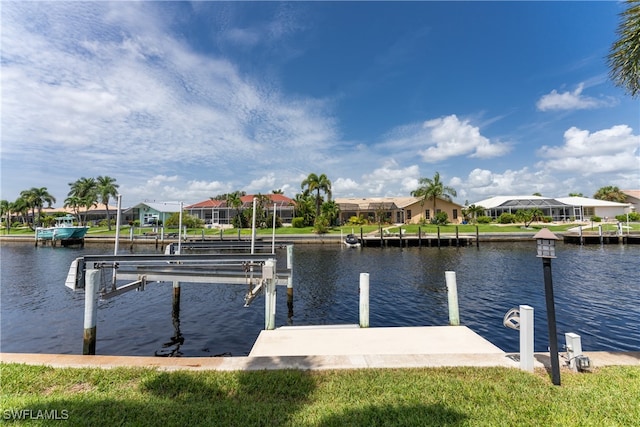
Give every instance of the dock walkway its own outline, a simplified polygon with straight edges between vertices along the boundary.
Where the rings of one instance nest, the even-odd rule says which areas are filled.
[[[248,357],[162,357],[130,356],[0,353],[0,361],[4,363],[20,363],[58,367],[94,367],[105,368],[128,367],[149,367],[164,370],[215,370],[224,371],[247,370],[296,369],[311,370],[338,369],[389,368],[448,367],[464,366],[489,367],[493,366],[519,368],[516,355],[506,353],[464,326],[369,328],[324,326],[320,327],[285,327],[269,331],[262,331]],[[595,367],[610,365],[629,365],[640,366],[640,352],[585,352]],[[548,367],[549,361],[548,353],[536,354],[535,368]]]

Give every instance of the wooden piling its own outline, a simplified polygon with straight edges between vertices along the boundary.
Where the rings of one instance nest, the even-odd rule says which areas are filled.
[[[84,322],[83,345],[83,355],[95,355],[97,334],[97,327],[98,291],[100,284],[100,270],[96,269],[87,269],[85,276],[85,303]]]
[[[476,247],[479,248],[479,227],[480,226],[476,225]]]
[[[459,247],[460,246],[459,241],[459,230],[458,225],[455,226],[456,234],[456,247]]]
[[[421,228],[419,225],[418,230],[418,245],[421,249],[422,243]]]
[[[441,246],[440,228],[440,227],[441,226],[437,226],[437,245],[439,249]]]

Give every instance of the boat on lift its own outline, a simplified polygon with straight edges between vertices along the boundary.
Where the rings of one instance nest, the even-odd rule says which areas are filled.
[[[88,230],[88,226],[80,226],[74,225],[76,218],[71,215],[67,215],[55,218],[55,224],[51,227],[36,227],[36,239],[39,240],[49,241],[70,240],[78,240],[83,238]]]

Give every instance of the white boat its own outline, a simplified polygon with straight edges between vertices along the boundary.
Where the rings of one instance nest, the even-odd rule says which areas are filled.
[[[36,227],[36,240],[63,240],[82,239],[85,235],[88,229],[88,226],[78,226],[74,225],[75,217],[71,215],[64,216],[55,218],[55,225],[51,227]]]
[[[349,234],[345,237],[344,242],[344,244],[348,247],[356,248],[361,246],[361,244],[359,240],[355,235],[356,234]]]

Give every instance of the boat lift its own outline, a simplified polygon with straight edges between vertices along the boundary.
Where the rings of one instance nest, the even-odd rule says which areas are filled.
[[[96,331],[98,299],[109,299],[133,290],[143,291],[151,282],[174,282],[174,297],[179,299],[180,283],[225,284],[248,286],[244,301],[245,308],[263,291],[265,295],[265,329],[275,329],[276,285],[286,285],[289,311],[291,316],[293,307],[292,267],[293,245],[287,245],[287,267],[277,269],[276,257],[275,253],[251,254],[242,253],[224,254],[205,254],[105,255],[86,255],[75,259],[70,266],[65,285],[75,291],[85,290],[84,340],[83,354],[95,354]]]

